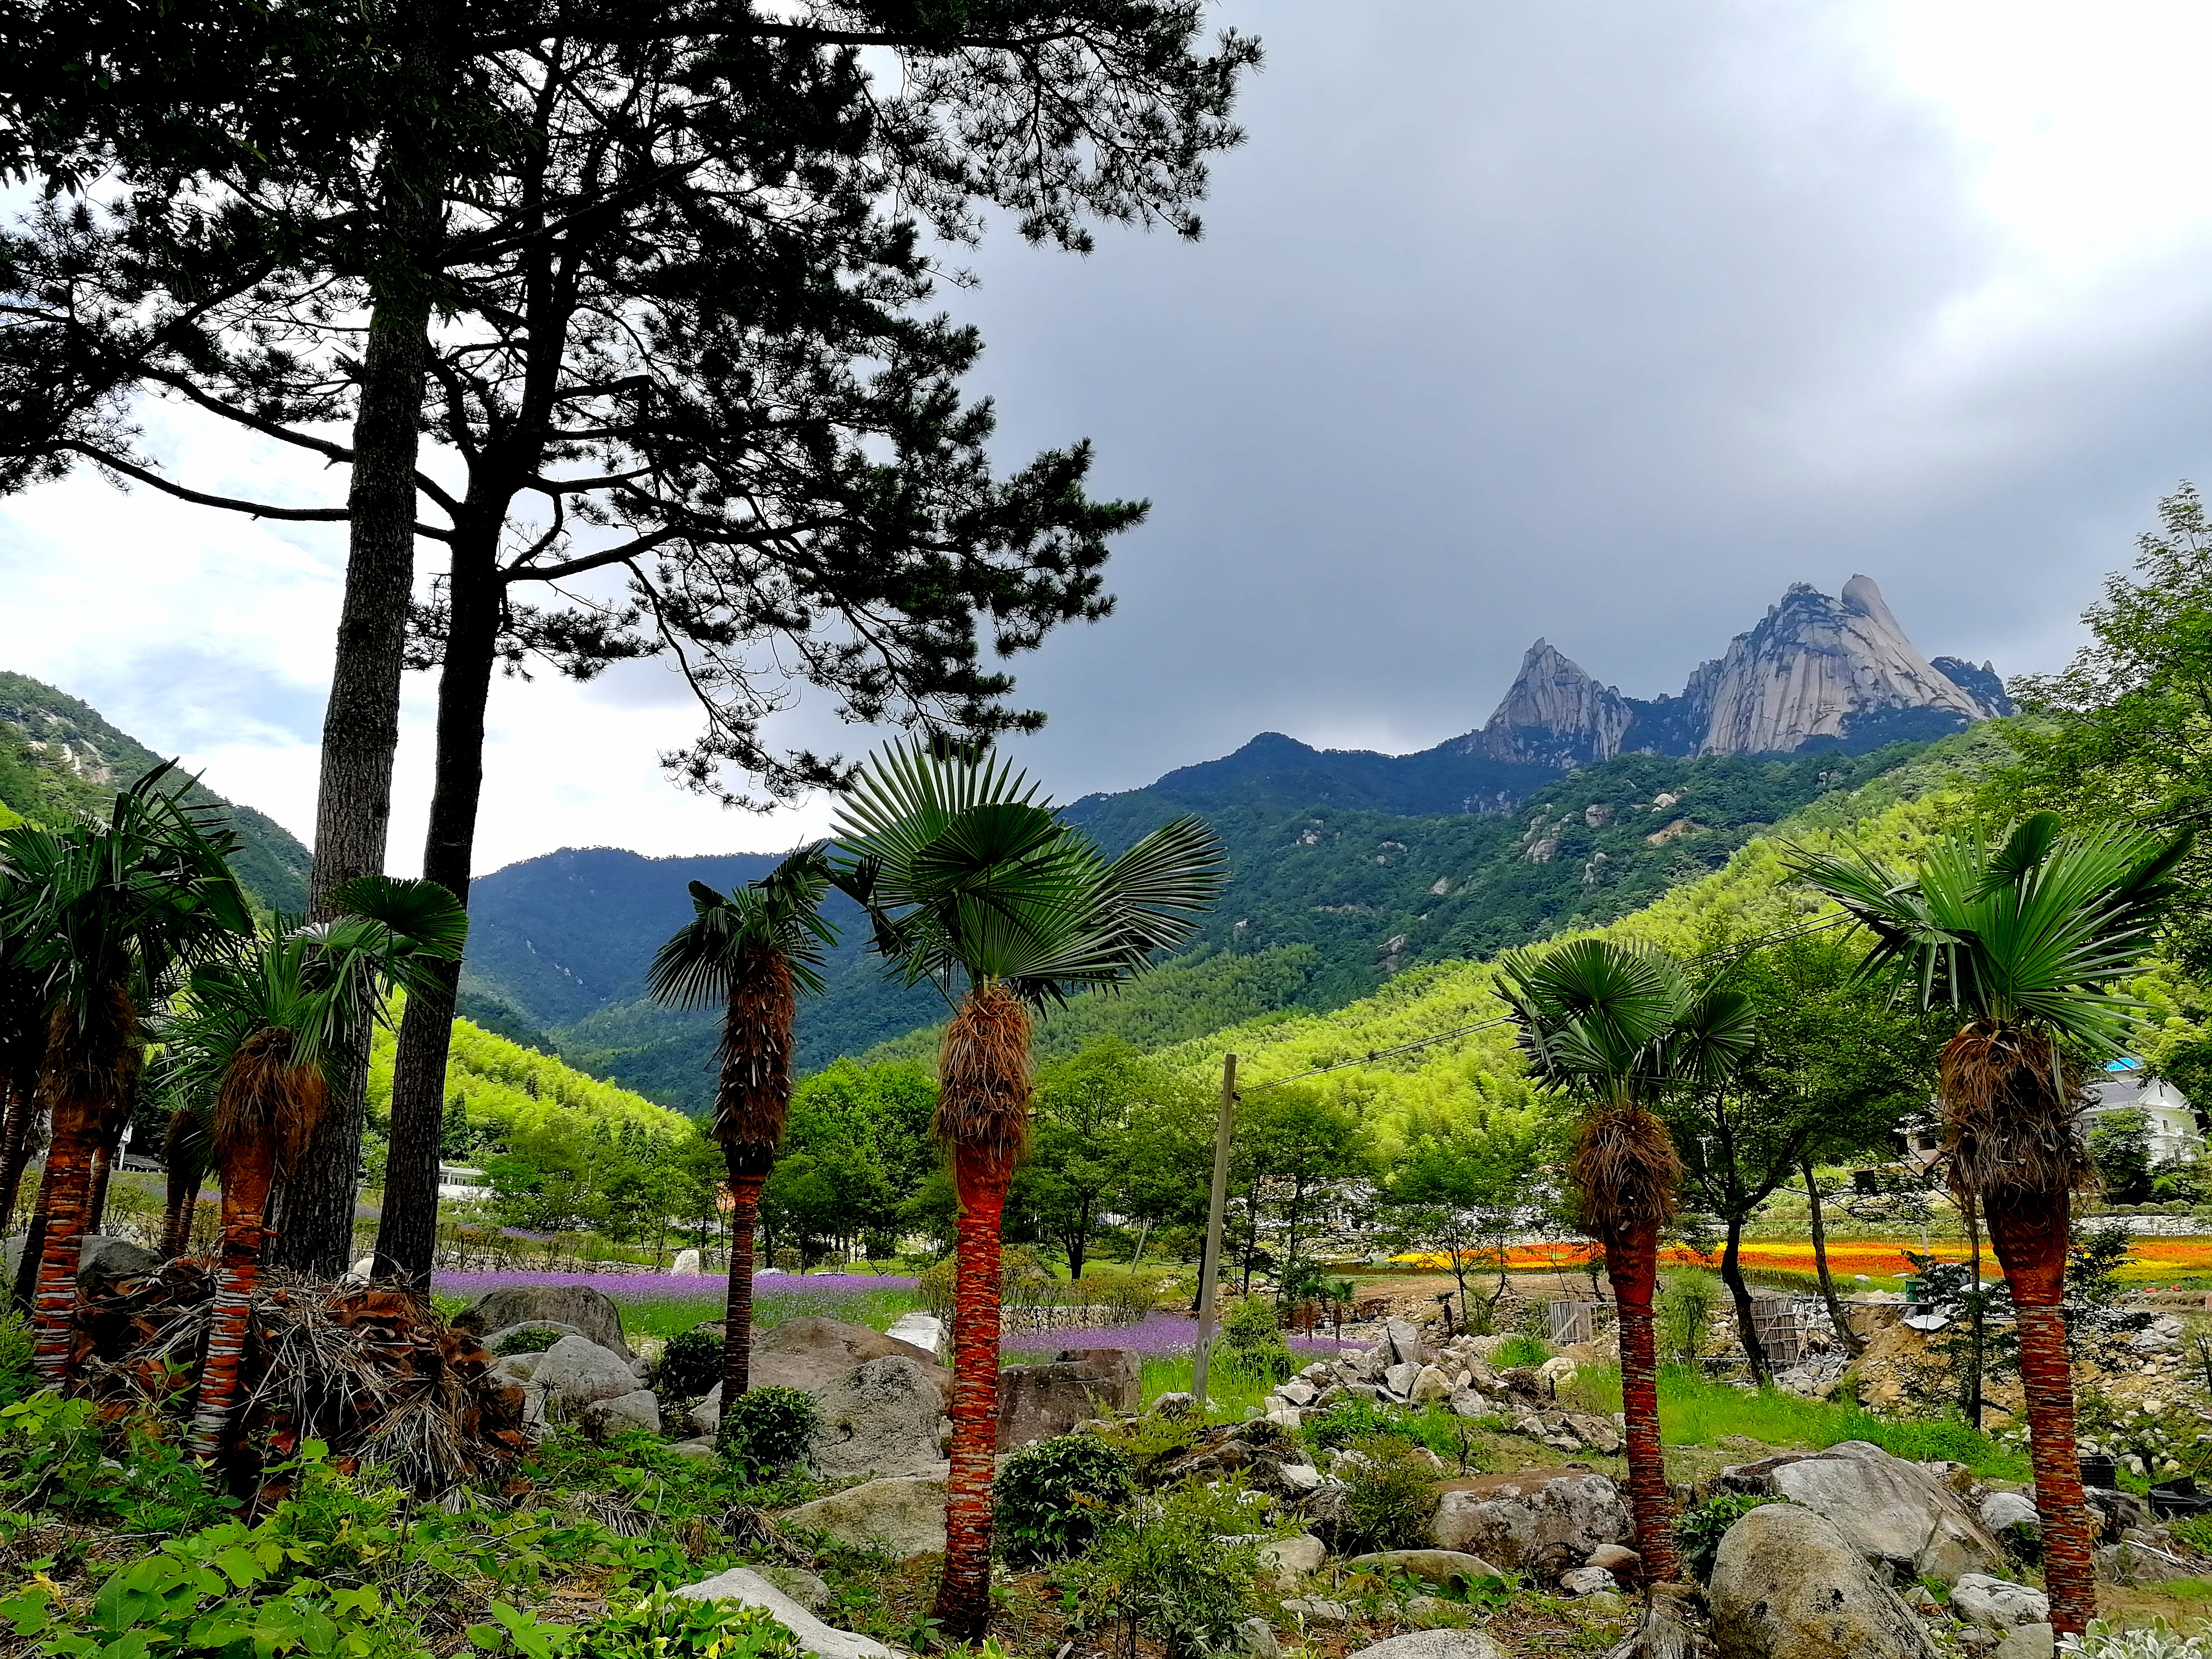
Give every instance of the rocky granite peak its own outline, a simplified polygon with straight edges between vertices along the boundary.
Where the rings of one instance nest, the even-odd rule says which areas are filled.
[[[1947,656],[1930,661],[1911,643],[1871,577],[1856,574],[1833,598],[1805,583],[1794,584],[1755,627],[1733,639],[1724,654],[1698,665],[1679,696],[1643,700],[1622,696],[1540,638],[1525,653],[1516,678],[1486,726],[1451,745],[1458,753],[1571,769],[1630,751],[1679,756],[1787,752],[1824,741],[1862,750],[1898,738],[1929,738],[2014,710],[1994,666]]]

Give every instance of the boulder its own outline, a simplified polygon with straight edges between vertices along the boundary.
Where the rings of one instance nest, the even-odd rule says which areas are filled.
[[[950,1401],[951,1373],[937,1366],[934,1354],[866,1328],[826,1318],[807,1317],[787,1321],[766,1331],[756,1331],[751,1353],[750,1380],[752,1387],[787,1386],[811,1394],[871,1360],[902,1356],[929,1366]]]
[[[1591,1553],[1585,1565],[1603,1569],[1618,1577],[1637,1577],[1640,1570],[1640,1558],[1635,1550],[1621,1545],[1607,1543],[1601,1546]]]
[[[1428,1355],[1419,1333],[1411,1322],[1401,1317],[1386,1320],[1386,1344],[1389,1360],[1394,1363],[1419,1364],[1426,1361]]]
[[[1560,1577],[1560,1587],[1567,1595],[1580,1597],[1615,1590],[1618,1587],[1613,1576],[1605,1569],[1589,1565],[1570,1570]]]
[[[480,1339],[483,1346],[495,1355],[501,1354],[503,1345],[514,1338],[541,1331],[550,1332],[556,1340],[565,1336],[578,1336],[591,1340],[587,1334],[575,1326],[554,1320],[529,1320],[519,1322],[487,1334]],[[535,1351],[530,1357],[545,1352],[542,1348]]]
[[[530,1382],[538,1365],[544,1357],[540,1351],[499,1358],[492,1368],[492,1375],[504,1384],[520,1387]]]
[[[2008,1631],[1990,1653],[1989,1659],[2053,1659],[2057,1650],[2055,1630],[2050,1624],[2016,1626]]]
[[[1555,1469],[1465,1478],[1443,1483],[1440,1505],[1431,1530],[1437,1548],[1470,1553],[1517,1571],[1540,1565],[1542,1558],[1566,1552],[1572,1564],[1583,1563],[1602,1544],[1627,1544],[1634,1531],[1630,1512],[1611,1480],[1601,1474],[1584,1471]]]
[[[999,1372],[996,1449],[1002,1453],[1072,1431],[1076,1424],[1091,1419],[1138,1410],[1142,1404],[1138,1356],[1126,1350],[1100,1349],[1063,1352],[1058,1361],[1044,1364],[1006,1366]]]
[[[1275,1391],[1290,1406],[1303,1407],[1313,1404],[1319,1392],[1310,1381],[1295,1377],[1278,1386]]]
[[[88,1233],[81,1244],[76,1276],[78,1287],[89,1290],[97,1279],[127,1278],[157,1271],[163,1264],[162,1257],[124,1238]],[[3,1251],[6,1279],[11,1283],[18,1273],[27,1234],[16,1234],[6,1241]]]
[[[1354,1558],[1346,1564],[1350,1567],[1378,1573],[1403,1572],[1433,1583],[1446,1583],[1455,1576],[1471,1580],[1506,1576],[1496,1566],[1479,1556],[1446,1549],[1409,1549],[1370,1553]]]
[[[1409,1632],[1352,1651],[1347,1659],[1506,1659],[1504,1651],[1486,1634],[1474,1629],[1434,1629]]]
[[[574,1328],[590,1341],[619,1354],[626,1361],[634,1356],[623,1334],[619,1307],[602,1292],[585,1284],[515,1286],[488,1291],[451,1319],[453,1328],[479,1336],[527,1322],[549,1320]]]
[[[650,1389],[639,1389],[629,1393],[587,1403],[574,1413],[580,1425],[595,1437],[605,1438],[620,1432],[640,1431],[658,1434],[661,1425],[658,1398]]]
[[[1579,1441],[1591,1450],[1607,1455],[1619,1451],[1624,1443],[1620,1431],[1606,1419],[1588,1413],[1567,1413],[1563,1414],[1564,1422]]]
[[[2040,1516],[2033,1501],[2023,1494],[2008,1492],[1993,1492],[1983,1499],[1977,1516],[1983,1528],[1993,1536],[1999,1536],[2014,1527],[2027,1527],[2039,1531]]]
[[[1453,1414],[1462,1418],[1472,1419],[1485,1417],[1492,1414],[1493,1407],[1481,1394],[1470,1388],[1457,1391],[1449,1397],[1449,1407]]]
[[[533,1387],[544,1392],[556,1414],[576,1418],[587,1405],[640,1391],[626,1359],[581,1336],[565,1337],[541,1355],[528,1380]]]
[[[685,1409],[684,1419],[697,1437],[713,1438],[719,1435],[722,1384],[718,1381],[712,1389],[701,1400]]]
[[[818,1659],[894,1659],[894,1650],[875,1639],[826,1626],[803,1606],[755,1571],[738,1567],[703,1581],[678,1588],[670,1594],[684,1599],[710,1602],[733,1601],[763,1610],[793,1635],[801,1649]]]
[[[672,1276],[699,1276],[702,1272],[702,1254],[697,1249],[684,1249],[678,1252],[672,1260],[669,1272]]]
[[[922,1473],[945,1462],[944,1441],[950,1430],[942,1390],[932,1374],[936,1368],[903,1355],[872,1359],[814,1393],[822,1423],[811,1445],[811,1459],[822,1475],[834,1479],[860,1474],[907,1475]]]
[[[2021,1626],[2047,1624],[2050,1619],[2049,1597],[2041,1591],[2002,1579],[1979,1574],[1966,1574],[1952,1587],[1950,1606],[1954,1614],[1967,1622],[2000,1632]]]
[[[1785,1498],[1826,1517],[1844,1532],[1868,1559],[1885,1565],[1899,1583],[1927,1576],[1950,1584],[1965,1574],[1998,1572],[2005,1565],[2004,1551],[1969,1512],[1947,1480],[1947,1466],[1923,1466],[1899,1460],[1867,1442],[1845,1442],[1820,1452],[1789,1454],[1722,1470],[1718,1483],[1723,1489]]]
[[[1731,1526],[1720,1542],[1707,1594],[1715,1650],[1729,1659],[1936,1659],[1936,1650],[1917,1618],[1894,1590],[1881,1580],[1856,1540],[1816,1511],[1796,1504],[1775,1503],[1753,1510]]]
[[[1272,1572],[1280,1588],[1291,1589],[1302,1577],[1319,1569],[1326,1559],[1327,1551],[1322,1540],[1310,1534],[1300,1534],[1262,1542],[1258,1552],[1262,1565]]]
[[[1424,1368],[1418,1361],[1407,1360],[1391,1364],[1382,1374],[1382,1385],[1392,1395],[1401,1399],[1409,1398],[1413,1389]]]
[[[1272,1626],[1266,1618],[1256,1615],[1239,1621],[1237,1642],[1239,1648],[1256,1659],[1281,1659],[1281,1650]]]
[[[784,1565],[760,1565],[754,1569],[758,1574],[811,1613],[818,1613],[831,1600],[832,1592],[830,1584],[818,1575],[800,1567]]]
[[[1283,1609],[1303,1620],[1310,1620],[1326,1623],[1346,1624],[1352,1622],[1353,1613],[1345,1603],[1332,1599],[1315,1598],[1295,1598],[1283,1601],[1280,1605]]]
[[[1451,1391],[1449,1380],[1442,1370],[1432,1364],[1421,1367],[1413,1382],[1408,1396],[1412,1402],[1418,1405],[1447,1398]]]
[[[781,1517],[790,1525],[821,1532],[840,1542],[860,1547],[881,1547],[899,1559],[944,1552],[945,1541],[946,1476],[943,1474],[878,1479],[795,1508]]]

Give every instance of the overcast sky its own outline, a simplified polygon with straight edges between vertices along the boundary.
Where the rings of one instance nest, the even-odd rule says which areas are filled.
[[[1539,7],[1470,0],[1232,0],[1218,15],[1264,37],[1268,63],[1241,106],[1249,143],[1218,163],[1202,244],[1109,229],[1087,260],[994,240],[971,258],[982,287],[947,298],[989,341],[975,386],[999,398],[1005,459],[1088,434],[1101,493],[1149,497],[1154,511],[1109,568],[1119,612],[1020,661],[1023,696],[1052,720],[1020,753],[1062,796],[1133,787],[1273,728],[1322,745],[1416,750],[1480,726],[1537,635],[1632,696],[1669,691],[1798,580],[1832,593],[1856,571],[1873,575],[1923,651],[1992,659],[2007,675],[2058,666],[2079,637],[2075,617],[2179,478],[2212,479],[2212,176],[2203,160],[2201,75],[2212,30],[2203,6],[1551,0]],[[307,836],[343,544],[325,531],[256,524],[109,487],[88,475],[0,503],[0,665],[56,684]],[[661,854],[787,846],[827,818],[820,802],[768,820],[726,812],[665,784],[653,759],[695,724],[670,673],[638,665],[591,687],[505,682],[494,691],[478,871],[567,845],[617,844]],[[153,407],[149,444],[221,489],[317,489],[279,459]],[[425,810],[434,682],[410,678],[392,865],[414,867]],[[861,748],[820,711],[801,710],[791,734]]]

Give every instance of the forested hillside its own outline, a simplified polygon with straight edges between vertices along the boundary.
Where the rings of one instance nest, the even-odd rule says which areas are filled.
[[[88,704],[28,677],[0,671],[0,808],[40,821],[63,820],[75,812],[104,813],[116,792],[165,759],[112,725]],[[234,804],[199,785],[192,785],[185,799],[222,805],[240,839],[231,864],[252,896],[266,908],[295,914],[306,908],[311,854],[288,830],[250,806]]]

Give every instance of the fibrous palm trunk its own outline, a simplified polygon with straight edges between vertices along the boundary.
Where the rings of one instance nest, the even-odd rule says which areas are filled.
[[[1000,1331],[1001,1227],[1006,1181],[956,1148],[956,1177],[961,1194],[956,1237],[956,1283],[953,1323],[954,1375],[944,1566],[933,1612],[946,1633],[957,1640],[979,1639],[988,1626]]]
[[[1659,1229],[1655,1221],[1613,1231],[1603,1241],[1606,1267],[1616,1302],[1623,1397],[1624,1436],[1629,1474],[1629,1497],[1642,1575],[1652,1582],[1670,1583],[1684,1577],[1673,1533],[1675,1510],[1667,1484],[1658,1416],[1656,1349],[1653,1301],[1656,1279]]]
[[[789,1109],[796,992],[789,961],[779,949],[763,947],[746,951],[733,965],[721,1039],[714,1131],[724,1151],[732,1194],[732,1235],[723,1366],[723,1421],[727,1424],[730,1407],[749,1389],[752,1306],[753,1238],[762,1187],[772,1169]]]
[[[759,1174],[739,1172],[738,1158],[732,1157],[730,1180],[732,1198],[732,1240],[724,1334],[724,1350],[721,1378],[724,1424],[727,1425],[730,1405],[749,1389],[755,1235],[760,1191],[765,1178]]]
[[[2069,1195],[2063,1188],[2035,1202],[1986,1203],[1984,1220],[2014,1299],[2022,1385],[2042,1537],[2043,1566],[2054,1629],[2061,1634],[2082,1632],[2096,1612],[2093,1533],[2080,1476],[2067,1332],[2061,1305],[2069,1237]]]
[[[60,1388],[68,1374],[78,1291],[77,1273],[87,1226],[94,1159],[126,1116],[137,1061],[136,1012],[128,996],[117,987],[83,1018],[65,1006],[57,1009],[50,1022],[46,1064],[42,1081],[53,1127],[41,1201],[44,1226],[32,1312],[34,1336],[34,1364],[42,1382]]]
[[[85,1209],[85,1229],[88,1235],[100,1233],[103,1225],[106,1206],[114,1164],[118,1154],[110,1145],[102,1145],[95,1150],[93,1158]]]
[[[1030,1018],[1025,1006],[1001,984],[988,983],[972,991],[947,1029],[940,1055],[937,1134],[950,1148],[960,1209],[956,1237],[952,1427],[944,1565],[933,1613],[943,1630],[955,1640],[978,1640],[988,1626],[1000,1352],[1002,1211],[1012,1173],[1026,1146],[1030,1091]]]
[[[234,1407],[266,1233],[265,1218],[274,1172],[270,1143],[264,1138],[252,1144],[222,1170],[222,1226],[217,1289],[210,1316],[206,1352],[201,1370],[190,1443],[191,1455],[203,1459],[217,1455]]]

